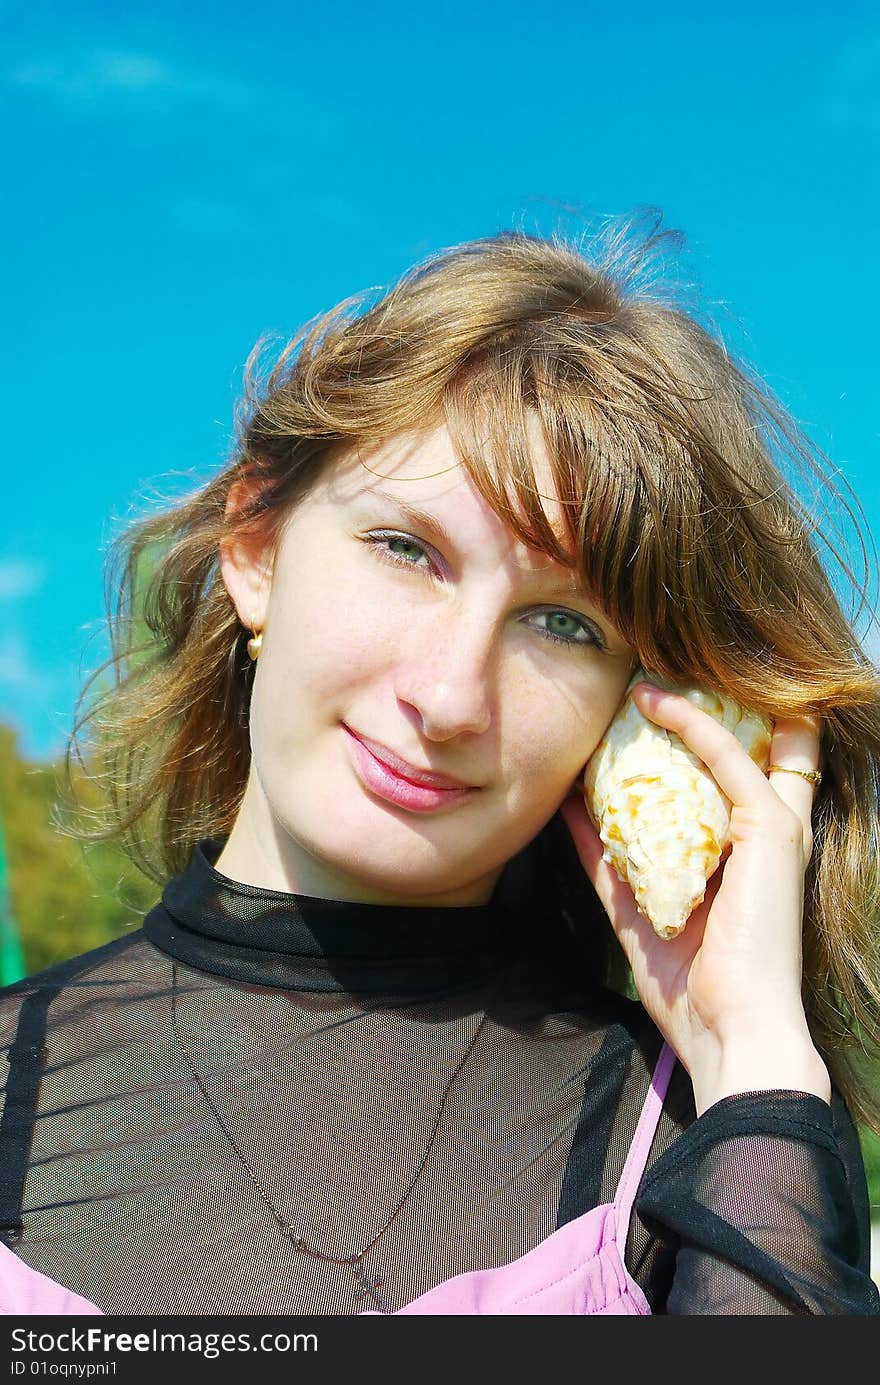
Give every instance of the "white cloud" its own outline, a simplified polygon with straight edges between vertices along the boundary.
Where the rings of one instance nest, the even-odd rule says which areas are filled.
[[[91,99],[113,91],[142,92],[148,90],[176,88],[179,84],[173,72],[164,64],[143,54],[100,52],[81,58],[58,61],[21,62],[10,74],[13,85],[47,90],[73,98]]]
[[[75,690],[69,686],[67,673],[49,669],[34,656],[26,641],[26,632],[14,631],[0,635],[0,721],[18,729],[21,739],[18,752],[27,760],[55,761],[63,752],[72,721],[70,708]]]
[[[267,79],[263,73],[241,67],[238,53],[223,67],[208,67],[203,47],[185,50],[176,34],[167,36],[154,52],[73,41],[52,51],[23,52],[0,68],[0,85],[15,88],[21,101],[29,99],[75,111],[78,117],[102,120],[145,117],[157,125],[165,116],[178,123],[182,118],[215,120],[222,118],[285,122],[288,128],[308,127],[311,156],[337,149],[347,134],[345,108],[327,100],[318,74],[292,66],[281,78]],[[183,199],[174,213],[179,221],[198,231],[243,231],[236,208],[209,196],[205,205]],[[321,213],[329,222],[347,226],[352,220],[351,211],[331,197]]]
[[[32,560],[21,559],[0,560],[0,601],[13,601],[32,593],[42,585],[45,577],[45,569],[43,564]]]
[[[83,103],[121,95],[136,97],[158,94],[238,106],[254,99],[254,89],[233,77],[198,74],[181,69],[143,52],[98,49],[75,54],[21,61],[7,72],[8,80],[14,86],[36,90]]]
[[[14,631],[9,631],[0,636],[0,687],[17,694],[43,695],[54,687],[57,680],[55,676],[36,667],[31,658],[30,653],[21,635]]]

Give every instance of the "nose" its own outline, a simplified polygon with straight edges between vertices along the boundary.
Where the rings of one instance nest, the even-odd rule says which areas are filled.
[[[445,741],[467,733],[478,734],[486,731],[491,723],[495,651],[489,619],[465,621],[459,612],[448,608],[439,618],[421,621],[414,642],[401,650],[395,681],[396,696],[414,708],[420,718],[424,735],[430,740]]]

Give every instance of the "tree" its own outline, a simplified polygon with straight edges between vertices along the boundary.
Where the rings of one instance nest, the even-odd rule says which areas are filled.
[[[157,886],[132,865],[116,846],[103,843],[83,844],[62,835],[52,826],[50,814],[62,788],[62,767],[50,764],[26,762],[20,754],[15,728],[0,722],[0,803],[3,813],[8,874],[8,894],[24,956],[25,974],[29,975],[57,961],[92,949],[140,925],[144,914],[157,901]]]

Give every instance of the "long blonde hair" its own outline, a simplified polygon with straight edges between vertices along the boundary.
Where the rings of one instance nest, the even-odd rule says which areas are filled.
[[[117,839],[138,867],[159,883],[185,867],[195,841],[231,830],[250,768],[247,638],[219,575],[220,540],[246,530],[277,544],[283,520],[338,452],[438,420],[446,421],[461,462],[487,502],[522,541],[575,568],[584,586],[649,668],[669,678],[702,681],[772,715],[811,710],[823,718],[822,782],[814,807],[814,849],[805,889],[804,1002],[814,1039],[856,1119],[880,1132],[880,1096],[866,1076],[880,1055],[880,673],[864,652],[816,550],[825,543],[863,604],[867,593],[783,473],[787,464],[840,500],[829,465],[770,390],[671,294],[637,283],[668,232],[655,229],[636,246],[626,220],[587,254],[578,243],[511,231],[442,250],[416,265],[371,304],[367,290],[306,324],[284,347],[264,381],[259,377],[264,338],[248,358],[231,459],[221,472],[190,497],[131,525],[111,546],[107,582],[112,657],[87,680],[76,709],[106,667],[115,681],[75,723],[67,749],[68,783],[80,729],[93,723],[97,747],[86,772],[104,795],[83,826],[57,826],[82,840]],[[568,529],[562,543],[547,520],[531,464],[527,428],[529,413],[539,419]],[[620,977],[620,954],[609,928],[602,943],[605,977]],[[226,500],[236,479],[250,482],[250,503],[226,517]]]

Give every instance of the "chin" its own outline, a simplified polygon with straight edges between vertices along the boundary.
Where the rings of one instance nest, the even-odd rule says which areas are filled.
[[[354,885],[385,894],[409,898],[432,894],[449,893],[457,887],[450,884],[450,870],[418,872],[412,869],[400,870],[400,856],[387,869],[382,862],[368,863],[358,860],[354,870],[351,858],[341,868]]]
[[[450,896],[469,887],[489,873],[484,863],[474,864],[469,872],[462,860],[457,864],[446,856],[440,859],[434,849],[430,849],[430,859],[419,861],[420,851],[412,849],[417,845],[424,849],[427,843],[388,843],[388,850],[376,850],[376,838],[364,852],[353,851],[350,838],[344,849],[335,850],[313,842],[313,854],[354,898],[360,894],[377,896],[377,902],[398,903],[416,903],[437,895]]]

